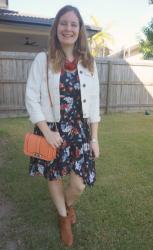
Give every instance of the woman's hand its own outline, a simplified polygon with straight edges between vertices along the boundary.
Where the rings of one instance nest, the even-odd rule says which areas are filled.
[[[98,158],[100,154],[99,148],[99,144],[98,141],[94,142],[91,141],[90,144],[91,152],[93,152],[95,158]]]
[[[91,132],[91,136],[90,147],[91,151],[96,159],[97,158],[98,158],[100,153],[99,150],[98,135],[98,122],[95,122],[91,123],[90,127],[91,131],[89,132]]]
[[[53,148],[57,148],[60,147],[63,142],[63,140],[59,133],[60,132],[54,131],[50,131],[50,130],[48,131],[44,134],[45,138],[49,144],[53,146]]]
[[[53,146],[53,148],[57,148],[60,147],[63,142],[63,140],[60,135],[59,132],[55,131],[51,131],[49,127],[48,126],[46,121],[41,121],[36,124],[43,134],[46,140],[49,144]]]

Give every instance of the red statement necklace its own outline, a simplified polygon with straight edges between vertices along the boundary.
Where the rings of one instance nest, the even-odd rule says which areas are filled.
[[[75,58],[71,63],[69,60],[65,60],[64,67],[65,70],[73,71],[74,70],[77,68],[77,61]]]

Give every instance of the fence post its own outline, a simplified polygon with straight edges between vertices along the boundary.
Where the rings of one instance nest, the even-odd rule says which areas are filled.
[[[111,61],[108,61],[108,68],[107,83],[106,98],[106,102],[105,113],[107,114],[109,111],[109,106],[110,92],[110,83],[111,69]]]

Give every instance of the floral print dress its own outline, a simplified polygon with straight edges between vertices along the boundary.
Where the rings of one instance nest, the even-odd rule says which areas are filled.
[[[83,118],[81,100],[80,85],[79,78],[77,70],[73,72],[62,71],[60,78],[60,111],[61,117],[60,121],[57,125],[60,134],[63,140],[63,143],[57,151],[57,156],[55,160],[49,162],[44,160],[37,159],[33,157],[30,158],[30,166],[29,171],[31,176],[40,175],[50,180],[54,180],[62,177],[69,174],[73,171],[78,175],[83,178],[84,184],[93,185],[96,179],[95,161],[90,149],[90,129],[87,120]],[[42,134],[38,127],[34,127],[34,133],[37,134],[42,135]],[[51,130],[55,130],[55,123],[47,123]]]

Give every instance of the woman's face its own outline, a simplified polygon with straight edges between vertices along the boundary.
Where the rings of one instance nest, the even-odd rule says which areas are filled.
[[[79,20],[75,13],[72,11],[70,11],[64,14],[64,15],[60,17],[59,22],[57,28],[57,36],[59,40],[60,44],[61,42],[62,47],[73,47],[75,43],[78,38],[80,28],[79,25]]]

